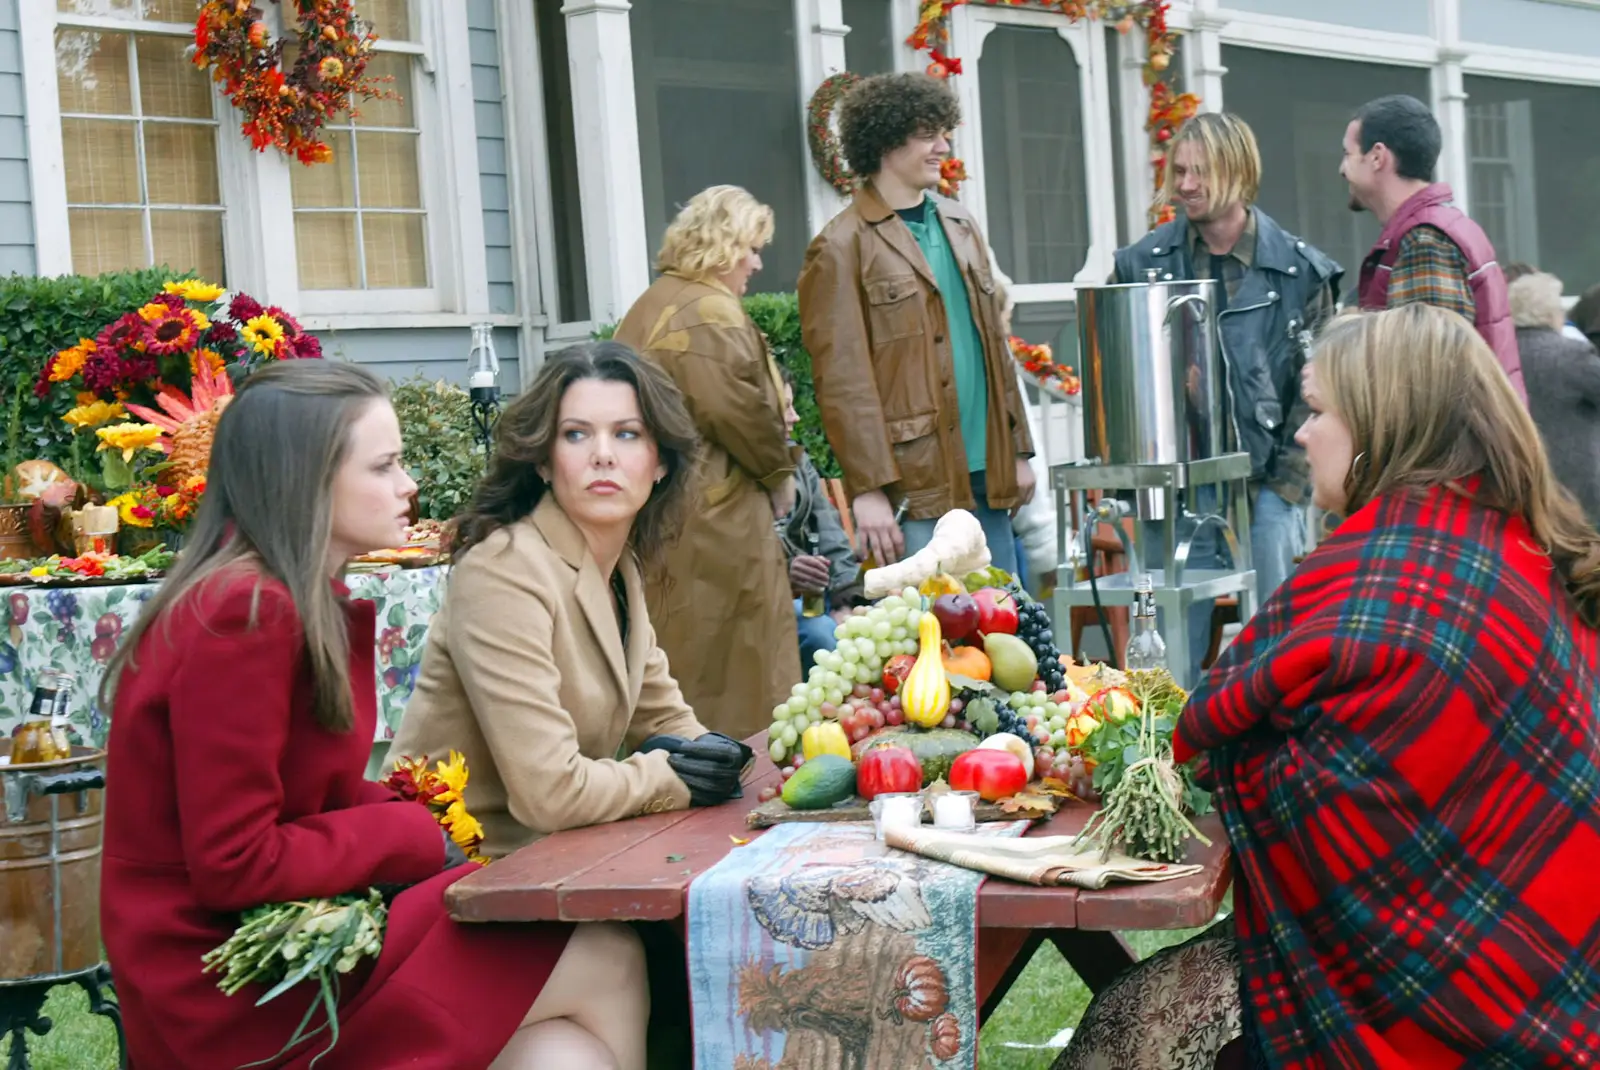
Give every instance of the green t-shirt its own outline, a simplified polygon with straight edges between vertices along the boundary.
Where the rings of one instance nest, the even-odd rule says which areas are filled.
[[[945,309],[952,354],[959,411],[959,422],[970,472],[983,471],[987,466],[986,435],[988,388],[981,337],[973,319],[964,278],[936,210],[925,200],[915,208],[898,212],[914,236],[933,273]]]

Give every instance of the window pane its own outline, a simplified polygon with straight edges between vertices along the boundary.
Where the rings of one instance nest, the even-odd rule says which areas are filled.
[[[360,281],[356,247],[355,214],[331,213],[296,213],[295,223],[298,271],[300,287],[305,290],[359,288]]]
[[[1522,260],[1562,278],[1567,294],[1579,294],[1600,280],[1600,226],[1591,207],[1600,182],[1600,146],[1593,137],[1594,117],[1600,114],[1600,89],[1469,76],[1464,80],[1467,94],[1470,213],[1492,240],[1501,263]]]
[[[56,52],[61,112],[66,113],[82,113],[131,115],[133,111],[128,61],[128,39],[126,35],[62,29],[57,36]]]
[[[290,168],[293,204],[296,208],[313,207],[353,207],[355,203],[352,169],[351,133],[343,130],[325,131],[326,139],[333,151],[332,160],[323,163],[306,166],[297,164]]]
[[[1227,108],[1245,118],[1256,134],[1262,160],[1261,208],[1281,224],[1341,263],[1346,273],[1342,284],[1347,295],[1353,293],[1360,264],[1381,230],[1370,213],[1350,211],[1348,186],[1339,174],[1344,130],[1357,107],[1385,94],[1402,93],[1429,100],[1429,78],[1426,70],[1320,58],[1224,45],[1221,63],[1227,70],[1224,87]]]
[[[998,26],[985,39],[978,70],[983,128],[983,164],[990,241],[1001,269],[1017,284],[1070,283],[1085,261],[1089,244],[1085,165],[1078,64],[1070,46],[1052,28]]]
[[[218,212],[157,210],[150,213],[153,250],[153,264],[168,266],[179,272],[194,271],[205,280],[221,280],[223,272],[222,214]]]
[[[145,123],[144,130],[149,204],[208,205],[220,204],[214,127],[195,124]]]
[[[582,322],[589,318],[584,239],[579,192],[572,92],[568,56],[565,18],[560,12],[561,0],[540,0],[535,9],[544,100],[548,171],[551,191],[551,211],[560,322]]]
[[[360,17],[370,23],[378,36],[384,39],[406,41],[412,40],[408,0],[362,0],[357,9]]]
[[[776,234],[762,256],[766,267],[751,279],[750,292],[793,291],[810,233],[803,180],[810,163],[805,155],[792,0],[651,0],[632,6],[632,44],[646,218],[652,253],[679,206],[705,187],[728,182],[743,187],[775,211]]]
[[[416,126],[411,98],[412,83],[410,75],[413,59],[409,56],[397,53],[374,53],[366,71],[371,77],[391,77],[391,82],[383,83],[384,87],[398,94],[399,99],[372,99],[358,102],[357,109],[360,113],[356,121],[358,125],[371,127],[376,126],[410,128]]]
[[[213,117],[210,80],[184,55],[190,43],[185,38],[141,36],[136,39],[142,113],[147,116],[179,117],[209,119]]]
[[[375,134],[363,133],[356,135],[360,203],[362,207],[395,208],[421,208],[421,197],[418,176],[417,137],[410,134]]]
[[[135,139],[136,123],[119,121],[62,119],[63,150],[68,200],[71,204],[142,204]]]
[[[369,289],[390,288],[421,288],[428,286],[424,229],[424,217],[417,214],[364,213],[362,217],[363,239]]]
[[[57,0],[57,8],[60,12],[104,17],[136,19],[142,18],[156,21],[194,24],[197,16],[197,5],[194,0]],[[37,2],[37,0],[24,0],[24,2]]]
[[[865,75],[890,72],[894,70],[893,47],[888,0],[843,0],[842,7],[843,21],[851,30],[845,38],[846,65],[848,70]]]
[[[148,267],[140,211],[134,210],[110,210],[74,209],[69,212],[69,226],[74,272],[83,275],[96,275],[106,272]]]

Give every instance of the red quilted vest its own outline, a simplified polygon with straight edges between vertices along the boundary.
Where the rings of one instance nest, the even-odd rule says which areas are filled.
[[[1484,230],[1452,204],[1453,192],[1447,183],[1433,183],[1416,193],[1401,205],[1362,264],[1358,294],[1361,309],[1386,309],[1391,270],[1398,256],[1401,237],[1416,226],[1429,225],[1438,228],[1461,250],[1468,263],[1468,282],[1475,302],[1475,327],[1494,352],[1518,394],[1526,404],[1526,394],[1514,327],[1510,314],[1507,286],[1493,247]]]

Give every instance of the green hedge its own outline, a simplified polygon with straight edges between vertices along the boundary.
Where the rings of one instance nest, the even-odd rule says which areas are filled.
[[[839,478],[841,472],[823,431],[815,397],[810,357],[803,346],[797,297],[795,293],[749,295],[743,301],[746,311],[766,336],[777,361],[789,370],[796,384],[796,408],[800,419],[794,434],[824,478]],[[594,337],[604,339],[612,337],[615,325],[607,325],[596,331]]]
[[[34,396],[33,386],[43,365],[52,353],[77,343],[81,337],[93,337],[112,320],[143,305],[168,280],[193,276],[164,268],[114,273],[94,277],[66,276],[50,278],[15,275],[0,277],[0,388],[6,410],[7,465],[39,456],[62,465],[75,478],[82,479],[92,451],[80,442],[75,456],[73,429],[61,420],[64,387],[58,387],[43,400]]]
[[[486,469],[486,457],[472,418],[470,396],[464,389],[444,382],[431,382],[420,375],[394,386],[391,396],[402,430],[404,444],[402,462],[418,485],[418,506],[421,517],[445,522],[464,511]]]

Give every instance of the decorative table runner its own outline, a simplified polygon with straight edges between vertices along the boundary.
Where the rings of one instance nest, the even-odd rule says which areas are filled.
[[[104,671],[123,633],[130,628],[159,583],[65,587],[14,587],[5,593],[4,634],[0,636],[0,739],[7,739],[28,711],[37,674],[50,669],[70,672],[76,680],[72,704],[73,726],[81,742],[103,747],[109,730],[107,714],[98,707],[97,694]],[[377,739],[392,739],[414,686],[429,622],[442,601],[446,566],[415,569],[392,569],[350,573],[346,578],[354,598],[375,601],[378,621],[376,679],[379,712]]]
[[[859,1070],[924,1067],[969,1070],[976,1065],[976,903],[983,874],[893,850],[876,841],[871,824],[796,824],[782,824],[734,851],[690,885],[688,911],[688,952],[696,1070]],[[982,825],[988,836],[1021,836],[1027,821]]]

